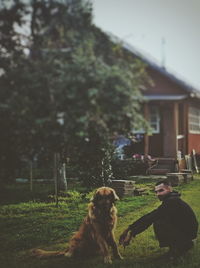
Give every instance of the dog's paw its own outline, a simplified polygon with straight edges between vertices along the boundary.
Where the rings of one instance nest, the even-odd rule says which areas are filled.
[[[68,251],[64,254],[64,256],[69,258],[72,257],[72,252]]]
[[[112,260],[110,256],[105,256],[104,259],[104,263],[107,264],[112,264]]]

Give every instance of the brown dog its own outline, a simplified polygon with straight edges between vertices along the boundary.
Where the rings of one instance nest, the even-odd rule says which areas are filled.
[[[67,257],[87,257],[100,253],[104,259],[104,263],[112,263],[111,257],[109,251],[109,245],[112,249],[114,257],[118,259],[122,259],[117,246],[114,236],[114,231],[117,221],[117,210],[115,206],[114,207],[114,202],[119,199],[115,192],[112,188],[106,187],[102,187],[97,189],[91,201],[88,206],[88,213],[84,220],[79,229],[71,239],[69,242],[69,246],[67,250],[60,252],[45,251],[38,249],[34,251],[34,255],[40,257],[55,256],[59,256],[63,255]]]

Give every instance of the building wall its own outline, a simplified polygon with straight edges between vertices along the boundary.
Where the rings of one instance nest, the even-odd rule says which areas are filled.
[[[200,153],[200,134],[196,134],[188,133],[189,129],[188,128],[188,111],[186,105],[188,101],[183,101],[185,102],[180,104],[185,106],[182,107],[184,111],[180,111],[178,103],[176,110],[174,104],[171,102],[166,102],[161,105],[161,101],[156,104],[161,106],[161,118],[160,133],[149,136],[149,154],[156,157],[162,156],[165,157],[176,157],[177,150],[180,150],[184,154],[190,154],[193,148],[196,152]],[[177,134],[183,134],[183,139],[176,141]],[[175,121],[176,112],[180,113],[177,119]],[[194,101],[189,103],[194,105]],[[183,123],[183,127],[181,124],[178,123]],[[177,127],[177,132],[176,130]]]
[[[149,154],[154,157],[161,157],[163,154],[163,146],[162,135],[160,134],[154,134],[151,136],[149,136]]]
[[[177,142],[176,140],[178,127],[177,122],[178,105],[177,102],[165,101],[158,101],[156,102],[151,102],[150,101],[149,106],[153,105],[159,107],[160,117],[160,131],[159,133],[155,133],[151,136],[149,136],[149,146],[148,144],[149,150],[149,154],[155,157],[176,157],[177,153]]]
[[[188,153],[192,153],[191,152],[194,148],[196,152],[199,153],[200,153],[200,134],[189,134],[188,137]]]
[[[147,94],[161,94],[166,95],[164,94],[172,95],[185,94],[183,88],[173,81],[168,78],[157,71],[149,67],[148,69],[147,67],[147,71],[152,80],[154,85],[150,87],[148,87],[148,90],[143,93]]]
[[[192,149],[195,149],[196,152],[200,153],[200,134],[190,133],[189,126],[189,119],[188,121],[188,147],[187,145],[188,149],[188,153],[191,153]],[[200,109],[200,101],[196,99],[190,99],[188,103],[190,108],[191,105],[191,107],[195,107],[199,109]],[[189,114],[189,109],[188,112]]]
[[[164,157],[176,157],[178,149],[184,154],[190,154],[193,148],[195,151],[200,153],[200,134],[195,134],[189,133],[188,120],[188,110],[190,105],[200,108],[200,100],[191,98],[188,96],[189,98],[175,102],[165,101],[155,101],[148,104],[149,106],[153,105],[157,105],[160,107],[161,115],[160,129],[160,133],[149,136],[148,143],[148,151],[150,155],[157,157],[161,156]],[[147,69],[147,71],[153,82],[153,86],[147,86],[147,90],[143,93],[146,95],[188,95],[188,92],[184,88],[171,78],[167,77],[161,73],[149,66]],[[177,140],[177,135],[182,136]]]

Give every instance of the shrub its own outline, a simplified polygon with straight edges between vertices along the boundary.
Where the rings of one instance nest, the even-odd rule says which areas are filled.
[[[116,159],[118,160],[113,160],[112,163],[113,176],[117,179],[125,179],[128,177],[133,175],[146,174],[147,166],[147,164],[140,160],[130,159],[120,160]]]

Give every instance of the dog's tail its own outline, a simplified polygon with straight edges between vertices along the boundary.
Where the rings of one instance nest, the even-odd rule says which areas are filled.
[[[48,251],[40,249],[35,249],[31,252],[33,257],[34,256],[35,256],[39,258],[43,258],[54,257],[64,256],[66,253],[66,251]]]

